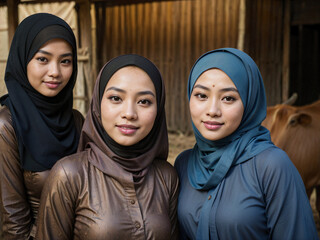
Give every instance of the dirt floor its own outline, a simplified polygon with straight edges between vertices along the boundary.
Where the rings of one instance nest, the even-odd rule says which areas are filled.
[[[175,159],[179,154],[182,151],[193,147],[195,143],[195,139],[193,135],[189,136],[183,135],[184,134],[169,133],[169,156],[168,161],[172,164],[174,163]],[[319,215],[316,210],[315,203],[315,192],[313,192],[311,196],[310,201],[314,216],[315,222],[318,230],[319,238],[320,236],[320,220]]]
[[[169,133],[169,152],[168,161],[172,164],[174,164],[174,162],[177,156],[184,150],[189,149],[193,147],[195,143],[195,139],[193,135],[189,136],[188,136],[181,134],[173,133]]]

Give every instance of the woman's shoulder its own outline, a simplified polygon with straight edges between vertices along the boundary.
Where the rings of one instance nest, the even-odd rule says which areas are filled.
[[[6,106],[2,106],[1,108],[0,106],[0,136],[1,136],[5,139],[7,143],[9,139],[12,139],[12,143],[13,142],[17,141],[14,139],[16,138],[15,131],[14,131],[12,119],[10,111]]]
[[[152,162],[154,163],[153,164],[156,169],[158,169],[163,173],[171,175],[176,175],[176,171],[172,165],[168,162],[163,160],[156,160]]]
[[[290,159],[286,153],[281,149],[275,146],[273,147],[271,147],[263,151],[256,156],[256,160],[257,164],[263,166],[263,167],[276,168],[285,168],[289,165],[292,165],[292,163]]]
[[[174,165],[176,169],[180,169],[181,167],[186,166],[187,163],[189,158],[190,152],[191,154],[192,149],[189,149],[185,150],[178,155],[175,161]]]
[[[154,163],[153,164],[156,174],[165,180],[165,182],[172,182],[174,183],[178,181],[178,175],[175,169],[169,162],[162,160],[156,160],[152,162]]]
[[[68,178],[68,179],[73,178],[77,176],[82,175],[85,173],[88,166],[87,154],[86,151],[82,151],[84,152],[75,153],[71,155],[65,157],[61,159],[55,164],[51,170],[52,174],[58,176]]]
[[[254,161],[256,170],[261,179],[276,181],[280,181],[280,179],[289,179],[292,177],[296,178],[300,178],[298,171],[286,153],[281,149],[277,147],[273,147],[268,149],[267,149],[256,156]]]
[[[8,107],[4,106],[0,106],[0,126],[2,127],[8,125],[12,125],[12,119],[10,111]]]

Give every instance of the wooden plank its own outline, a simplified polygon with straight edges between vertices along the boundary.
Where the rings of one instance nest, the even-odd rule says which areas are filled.
[[[137,23],[136,30],[136,42],[135,49],[136,47],[136,52],[141,54],[143,46],[142,40],[143,32],[143,28],[140,26],[143,26],[144,22],[143,13],[142,15],[143,8],[143,4],[139,3],[140,4],[136,4],[136,25]]]
[[[11,42],[15,33],[16,29],[18,25],[18,8],[19,0],[7,0],[7,7],[8,15],[7,13],[8,19],[8,37],[9,45],[11,45]]]
[[[77,2],[78,10],[78,17],[79,21],[78,23],[80,36],[79,41],[79,47],[82,48],[88,48],[91,57],[92,36],[91,35],[91,16],[90,12],[91,6],[89,0],[85,1],[81,0],[80,2]]]
[[[79,45],[79,49],[81,49],[86,52],[89,59],[88,60],[84,65],[84,69],[85,69],[87,90],[88,99],[91,99],[92,89],[93,91],[95,81],[91,81],[94,77],[93,73],[95,72],[90,69],[93,69],[92,60],[92,51],[91,18],[91,5],[89,1],[89,0],[86,1],[82,0],[78,2],[77,3],[78,22],[79,32],[79,39],[78,43]]]
[[[284,101],[289,98],[289,93],[290,67],[290,11],[291,7],[290,4],[290,0],[285,0],[284,15],[283,23],[284,27],[283,36],[283,45],[282,66],[282,101]]]
[[[241,50],[244,50],[244,46],[245,36],[246,28],[245,24],[246,16],[246,9],[245,0],[240,0],[239,7],[239,12],[238,16],[239,18],[238,31],[237,48]]]
[[[298,1],[292,1],[291,10],[292,8],[292,15],[291,13],[292,20],[291,24],[293,25],[310,24],[320,24],[320,1],[318,0],[300,0]]]

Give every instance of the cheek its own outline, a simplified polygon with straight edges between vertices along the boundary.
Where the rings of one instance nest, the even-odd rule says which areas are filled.
[[[114,110],[111,110],[109,104],[102,100],[101,105],[101,118],[102,124],[105,130],[108,128],[112,125],[111,120],[115,119],[114,118]]]
[[[63,73],[64,78],[66,81],[67,84],[70,79],[72,75],[73,71],[73,67],[72,67],[65,69]]]
[[[203,108],[202,104],[196,101],[191,98],[189,104],[189,108],[191,117],[193,121],[194,122],[195,122],[194,120],[198,118],[202,112],[203,111],[202,107]]]
[[[153,109],[151,109],[147,111],[142,111],[144,112],[140,115],[142,119],[143,117],[143,121],[145,125],[146,129],[151,130],[154,124],[156,117],[157,113],[157,109],[155,108]]]
[[[229,119],[232,120],[232,124],[237,128],[240,124],[242,119],[243,113],[243,107],[241,106],[237,106],[239,107],[230,110],[229,113]]]
[[[37,69],[39,68],[34,64],[32,62],[28,62],[30,63],[27,66],[27,77],[31,85],[32,85],[38,76],[39,74],[40,76],[41,69]]]

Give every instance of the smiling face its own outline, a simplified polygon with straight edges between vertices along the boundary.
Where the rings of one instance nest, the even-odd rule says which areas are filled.
[[[103,127],[109,136],[116,142],[124,146],[130,146],[137,143],[148,135],[152,128],[157,114],[157,109],[156,94],[154,85],[148,74],[141,69],[133,66],[129,66],[120,69],[112,76],[106,86],[101,102],[101,118]]]
[[[230,78],[222,71],[218,69],[210,69],[201,74],[194,85],[191,95],[189,105],[192,120],[195,126],[204,138],[213,141],[219,140],[233,133],[239,126],[243,115],[244,109],[242,101],[236,87]]]
[[[73,70],[73,58],[72,49],[70,45],[65,40],[59,39],[52,39],[47,42],[43,45],[39,49],[28,64],[27,67],[27,75],[29,82],[34,89],[43,95],[49,97],[53,97],[57,95],[67,84],[72,74]]]

